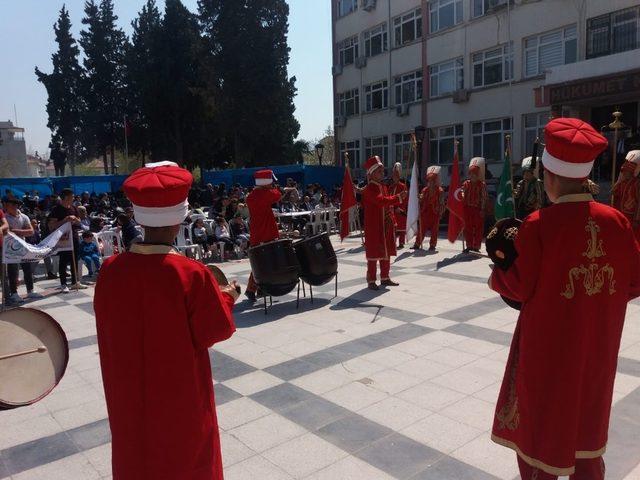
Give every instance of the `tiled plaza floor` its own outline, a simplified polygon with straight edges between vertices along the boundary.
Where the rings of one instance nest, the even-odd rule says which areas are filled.
[[[403,251],[392,266],[392,275],[402,286],[373,293],[364,287],[365,260],[359,238],[336,244],[340,264],[338,297],[333,299],[333,284],[314,289],[314,303],[307,297],[296,312],[295,295],[278,298],[266,317],[260,306],[241,302],[236,308],[237,331],[233,338],[211,349],[226,480],[265,480],[288,479],[331,480],[421,479],[478,480],[519,478],[514,453],[491,442],[488,432],[517,314],[487,288],[488,260],[458,256],[459,248],[445,243],[436,255]],[[70,364],[62,383],[51,395],[32,407],[0,412],[0,479],[76,480],[110,478],[110,439],[100,373],[92,305],[92,289],[64,296],[57,294],[31,305],[53,314],[70,338]],[[615,390],[607,464],[609,480],[640,480],[640,302],[629,305]],[[222,264],[227,275],[246,284],[250,266],[247,260]],[[39,288],[53,287],[56,282],[40,282]]]

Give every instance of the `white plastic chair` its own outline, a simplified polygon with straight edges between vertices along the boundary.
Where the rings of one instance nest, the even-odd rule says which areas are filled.
[[[191,225],[181,225],[178,234],[174,243],[180,252],[186,255],[187,251],[193,252],[195,258],[201,261],[205,260],[204,259],[204,254],[201,245],[193,244],[191,240]]]
[[[321,227],[330,235],[335,231],[337,231],[336,222],[335,217],[336,217],[335,213],[336,211],[335,207],[332,207],[323,209],[322,216]]]

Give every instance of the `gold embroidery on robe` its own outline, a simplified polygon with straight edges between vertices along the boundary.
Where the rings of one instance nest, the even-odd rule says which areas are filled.
[[[516,372],[518,360],[518,355],[515,353],[511,368],[509,382],[510,380],[508,399],[506,403],[496,414],[496,418],[498,421],[497,429],[507,429],[512,431],[518,428],[520,419],[520,415],[518,405],[518,400],[516,392]]]
[[[601,229],[592,218],[589,218],[587,225],[585,229],[589,234],[587,241],[587,249],[582,255],[592,262],[586,266],[584,264],[571,268],[568,273],[568,282],[564,290],[561,295],[568,299],[572,299],[575,295],[576,286],[574,282],[578,281],[582,278],[584,290],[587,296],[592,296],[601,293],[606,282],[608,281],[608,292],[610,296],[616,292],[615,287],[614,270],[608,262],[603,266],[597,263],[597,259],[607,256],[603,246],[603,241],[597,237]]]

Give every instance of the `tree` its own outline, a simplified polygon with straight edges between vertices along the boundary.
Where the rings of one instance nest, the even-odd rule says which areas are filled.
[[[72,174],[75,174],[75,163],[82,158],[83,152],[80,136],[83,107],[82,99],[80,95],[83,73],[78,61],[79,49],[76,42],[71,33],[71,25],[69,14],[64,4],[60,11],[58,21],[54,24],[55,40],[58,46],[57,50],[52,56],[53,71],[49,74],[44,73],[36,67],[35,71],[38,81],[45,86],[48,96],[47,106],[48,126],[52,132],[51,144],[60,144],[67,151]]]
[[[198,5],[201,25],[206,38],[209,51],[215,56],[221,87],[220,114],[225,120],[220,132],[230,146],[237,166],[289,163],[292,159],[292,145],[299,132],[299,125],[294,116],[295,77],[288,79],[287,68],[290,50],[287,43],[289,8],[285,0],[199,0]]]
[[[324,133],[323,137],[312,142],[314,149],[304,156],[304,163],[308,165],[317,165],[319,162],[315,151],[315,145],[320,144],[324,145],[323,158],[323,165],[326,166],[335,165],[335,155],[334,132],[331,126],[328,126]]]
[[[113,0],[101,0],[99,5],[93,0],[86,0],[85,5],[85,16],[81,22],[87,27],[81,32],[80,44],[83,49],[85,57],[83,62],[86,72],[82,93],[87,107],[84,122],[86,136],[84,140],[90,152],[102,155],[105,174],[109,173],[109,166],[107,162],[107,150],[110,146],[111,172],[115,172],[115,147],[122,143],[122,136],[116,133],[122,131],[124,116],[126,109],[125,57],[128,41],[122,29],[115,27],[118,17],[114,14]]]

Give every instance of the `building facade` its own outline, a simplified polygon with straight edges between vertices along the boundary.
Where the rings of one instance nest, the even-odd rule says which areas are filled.
[[[0,122],[0,177],[23,177],[28,175],[26,147],[23,135],[24,129],[13,125],[10,120],[5,122]]]
[[[348,152],[352,167],[358,169],[370,155],[380,155],[388,167],[397,161],[410,169],[411,133],[417,125],[427,126],[423,151],[423,165],[442,164],[445,177],[449,174],[456,140],[462,163],[466,165],[472,156],[484,156],[488,162],[489,175],[499,176],[509,140],[514,164],[530,154],[536,137],[541,137],[545,125],[552,116],[575,116],[591,123],[598,129],[612,121],[611,113],[618,107],[623,113],[623,121],[629,128],[622,132],[622,138],[636,139],[640,116],[640,6],[637,0],[397,0],[332,0],[333,26],[333,63],[336,161],[340,163]]]

